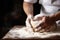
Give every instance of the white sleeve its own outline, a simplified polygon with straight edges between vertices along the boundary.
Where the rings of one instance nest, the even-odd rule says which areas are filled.
[[[39,4],[42,4],[43,2],[43,0],[39,0]]]
[[[24,2],[32,3],[36,3],[38,1],[36,0],[24,0]]]

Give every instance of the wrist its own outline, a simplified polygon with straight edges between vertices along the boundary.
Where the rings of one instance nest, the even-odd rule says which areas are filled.
[[[56,16],[54,15],[52,16],[50,16],[50,18],[52,21],[56,21]]]
[[[52,17],[55,21],[60,20],[60,11],[58,12],[53,15],[52,15],[51,19]]]
[[[27,15],[28,18],[32,18],[34,16],[32,15]]]

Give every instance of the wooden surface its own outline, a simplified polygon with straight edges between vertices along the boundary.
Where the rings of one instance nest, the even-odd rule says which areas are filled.
[[[42,38],[41,37],[39,38],[40,37],[20,38],[20,37],[17,37],[23,33],[19,34],[20,32],[19,30],[22,28],[26,26],[15,26],[2,39],[53,39],[54,38],[54,39],[60,39],[60,27],[57,28],[56,33],[58,33],[57,35],[46,38]],[[17,31],[19,31],[17,32]],[[16,31],[15,30],[16,30]],[[13,33],[14,32],[14,33]],[[59,35],[58,35],[59,34]],[[28,35],[27,36],[28,36]]]

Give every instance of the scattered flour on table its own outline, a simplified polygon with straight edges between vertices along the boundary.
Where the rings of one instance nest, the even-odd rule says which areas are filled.
[[[33,37],[37,38],[35,37],[42,38],[48,38],[54,36],[60,36],[60,27],[58,28],[57,29],[55,32],[46,32],[42,33],[38,32],[34,32],[30,29],[26,27],[22,27],[24,28],[18,28],[12,29],[8,32],[4,38],[35,38]]]

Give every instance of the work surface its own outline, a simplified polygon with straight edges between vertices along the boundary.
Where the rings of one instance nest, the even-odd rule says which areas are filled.
[[[33,32],[29,31],[29,29],[24,26],[14,26],[2,39],[31,39],[31,38],[35,39],[40,38],[40,39],[49,38],[53,38],[51,39],[56,38],[60,38],[60,27],[57,27],[57,30],[53,32],[45,33],[47,32],[41,33],[37,32]]]

